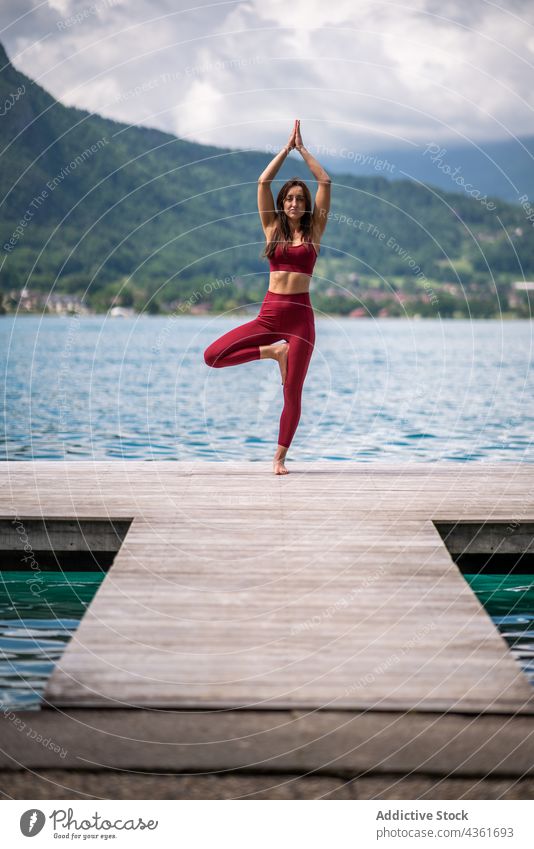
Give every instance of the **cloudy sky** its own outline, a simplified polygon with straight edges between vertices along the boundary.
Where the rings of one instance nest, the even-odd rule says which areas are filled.
[[[300,118],[305,145],[376,151],[439,141],[453,144],[533,135],[534,2],[530,0],[468,0],[334,0],[233,0],[215,3],[204,0],[54,0],[2,0],[0,19],[2,41],[13,64],[62,101],[120,121],[156,127],[187,139],[224,146],[264,149],[285,143],[294,117]]]

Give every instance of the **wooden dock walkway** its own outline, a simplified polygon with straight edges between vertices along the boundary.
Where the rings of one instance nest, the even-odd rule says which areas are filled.
[[[534,714],[534,692],[506,644],[452,560],[434,522],[534,522],[534,466],[511,464],[441,464],[289,463],[290,476],[274,477],[267,462],[64,462],[4,462],[0,471],[0,516],[25,518],[132,519],[112,566],[49,681],[45,695],[48,705],[61,708],[166,708],[203,710],[420,711],[456,713]]]

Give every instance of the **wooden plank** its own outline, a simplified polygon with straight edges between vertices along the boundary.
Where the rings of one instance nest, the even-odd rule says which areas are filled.
[[[17,725],[7,719],[0,723],[0,768],[11,771],[5,777],[7,793],[15,767],[24,764],[26,770],[55,768],[81,770],[109,769],[155,772],[200,773],[239,770],[301,774],[311,771],[355,776],[364,773],[422,774],[440,776],[534,776],[534,742],[532,716],[444,714],[405,712],[316,710],[312,711],[183,711],[66,709],[19,712],[18,717],[34,733],[22,735]],[[41,739],[51,740],[57,750],[41,745]],[[65,785],[71,788],[70,774]]]
[[[414,464],[403,466],[330,462],[291,464],[292,473],[283,479],[271,475],[269,464],[197,462],[71,462],[3,463],[0,513],[17,515],[91,518],[128,517],[134,520],[112,567],[49,682],[45,696],[51,704],[83,707],[286,708],[400,710],[517,713],[534,713],[533,690],[503,640],[450,557],[432,521],[503,519],[534,522],[534,471],[521,464]]]

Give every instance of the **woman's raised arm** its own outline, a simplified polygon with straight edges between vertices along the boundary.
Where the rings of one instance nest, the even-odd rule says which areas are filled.
[[[258,179],[258,210],[260,215],[262,226],[266,234],[268,229],[274,224],[276,216],[276,210],[270,184],[278,172],[281,166],[291,149],[295,148],[296,132],[296,121],[295,125],[287,143],[272,160],[262,173]]]
[[[289,138],[287,143],[273,159],[258,178],[258,182],[264,182],[269,183],[273,180],[290,150],[294,149],[296,144],[296,138],[297,120],[295,124]]]
[[[323,233],[327,223],[331,200],[331,178],[320,164],[304,146],[300,132],[300,121],[296,121],[296,128],[295,147],[300,153],[310,169],[317,181],[318,185],[312,217],[314,229],[316,228],[316,233],[319,238]]]
[[[318,183],[331,183],[331,178],[320,164],[304,146],[300,132],[300,121],[297,119],[296,124],[295,147],[300,153],[307,164]]]

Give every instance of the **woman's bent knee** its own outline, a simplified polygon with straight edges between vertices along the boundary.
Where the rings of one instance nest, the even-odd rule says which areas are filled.
[[[218,367],[217,359],[217,355],[215,351],[209,346],[204,352],[204,360],[206,365],[210,367]]]

